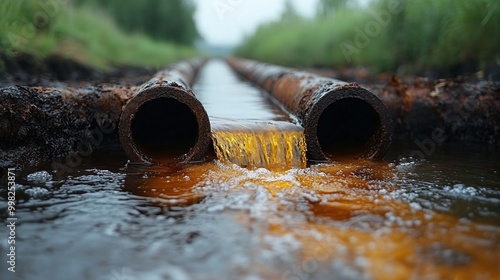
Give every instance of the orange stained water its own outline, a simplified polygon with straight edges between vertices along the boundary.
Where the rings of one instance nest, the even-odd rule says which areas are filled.
[[[398,279],[493,279],[500,274],[500,231],[497,226],[459,218],[453,215],[432,210],[417,203],[405,201],[406,195],[396,183],[399,172],[396,167],[385,162],[358,161],[315,165],[304,169],[294,168],[288,170],[259,168],[251,170],[234,165],[216,162],[182,168],[165,172],[159,166],[155,173],[134,191],[140,195],[164,199],[162,203],[204,203],[211,206],[206,211],[230,216],[243,227],[254,229],[261,236],[255,237],[269,241],[257,250],[280,252],[293,259],[294,265],[283,270],[266,267],[255,268],[266,278],[293,279],[322,279],[322,272],[337,267],[345,272],[349,278]],[[219,199],[216,204],[210,202]]]

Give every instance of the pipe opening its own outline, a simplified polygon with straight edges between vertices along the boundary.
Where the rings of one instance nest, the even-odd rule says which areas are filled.
[[[355,98],[345,98],[332,103],[323,111],[318,122],[317,133],[320,146],[323,152],[327,157],[350,156],[358,157],[364,154],[369,147],[369,142],[381,126],[379,115],[371,105],[361,99]]]
[[[172,159],[179,157],[187,153],[196,143],[198,136],[198,123],[195,115],[187,105],[175,99],[169,98],[160,98],[148,101],[139,107],[131,123],[131,129],[132,137],[138,148],[143,154],[156,161]]]

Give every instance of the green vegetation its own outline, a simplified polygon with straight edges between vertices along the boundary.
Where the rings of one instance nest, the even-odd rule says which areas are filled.
[[[198,35],[193,17],[194,10],[194,6],[191,0],[126,0],[75,0],[77,5],[91,5],[104,8],[126,32],[142,32],[154,38],[162,40],[167,40],[182,44],[192,44]]]
[[[354,1],[336,0],[320,0],[316,19],[306,19],[294,16],[295,12],[287,8],[279,21],[266,24],[259,27],[255,34],[246,39],[237,51],[238,55],[285,65],[307,67],[314,66],[323,67],[368,66],[377,71],[400,71],[404,73],[413,73],[431,69],[450,69],[458,67],[475,69],[500,64],[500,3],[496,0],[373,0],[363,6]]]
[[[158,41],[142,33],[127,33],[104,11],[95,6],[84,4],[74,7],[69,0],[49,0],[45,1],[33,0],[5,0],[0,3],[0,52],[9,56],[13,56],[17,53],[22,52],[33,54],[40,60],[50,55],[56,55],[66,58],[70,58],[84,64],[102,69],[107,69],[111,66],[117,65],[156,66],[160,67],[174,61],[196,55],[196,51],[192,47],[178,45],[167,41]]]

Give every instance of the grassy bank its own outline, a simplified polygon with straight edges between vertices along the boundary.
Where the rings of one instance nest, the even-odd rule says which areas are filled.
[[[324,67],[367,66],[377,71],[398,71],[402,73],[416,73],[432,69],[474,71],[493,65],[500,65],[500,38],[498,31],[500,27],[500,3],[495,0],[470,1],[462,0],[373,0],[364,6],[350,2],[349,5],[338,7],[330,12],[320,11],[315,19],[304,19],[299,17],[292,20],[284,14],[281,21],[266,24],[262,26],[251,36],[247,38],[237,51],[238,55],[285,65],[306,67],[315,66]]]
[[[68,0],[51,0],[47,1],[31,0],[8,0],[0,2],[0,52],[12,57],[19,52],[30,53],[40,60],[50,55],[57,55],[65,58],[69,58],[86,65],[100,69],[108,69],[113,66],[120,65],[147,66],[156,66],[160,67],[174,61],[196,55],[196,51],[190,47],[180,46],[167,42],[155,41],[144,35],[138,34],[128,34],[121,30],[108,15],[91,6],[73,7]]]

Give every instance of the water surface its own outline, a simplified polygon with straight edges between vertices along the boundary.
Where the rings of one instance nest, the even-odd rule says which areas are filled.
[[[498,152],[494,146],[485,150],[479,145],[443,145],[426,161],[396,160],[408,152],[408,146],[392,147],[388,160],[380,162],[359,161],[325,164],[287,170],[247,169],[217,161],[190,166],[168,167],[127,165],[122,153],[94,156],[68,176],[57,178],[50,169],[41,167],[38,172],[18,173],[17,237],[18,259],[16,277],[6,271],[6,264],[2,261],[2,279],[69,279],[117,279],[333,279],[432,279],[443,278],[466,279],[493,279],[500,271],[500,190],[498,186]],[[2,220],[6,219],[6,207],[2,207]],[[2,252],[7,244],[2,242]]]

